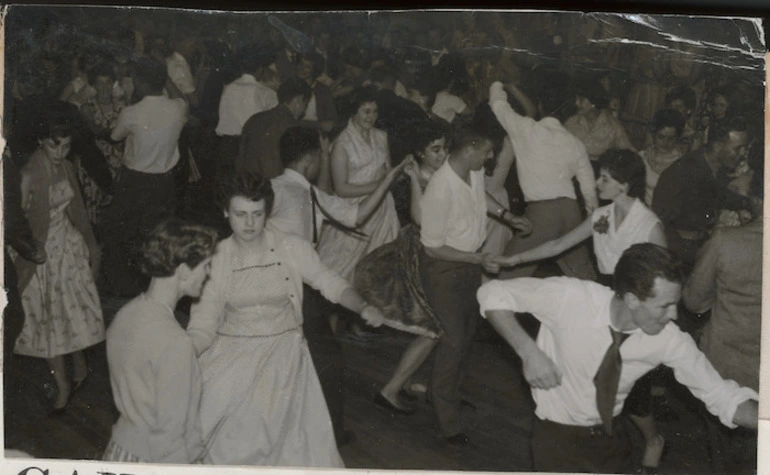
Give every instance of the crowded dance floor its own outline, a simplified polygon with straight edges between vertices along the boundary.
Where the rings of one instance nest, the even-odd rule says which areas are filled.
[[[459,11],[248,13],[137,8],[14,6],[6,15],[3,129],[4,284],[9,300],[2,317],[5,458],[97,460],[119,469],[121,463],[219,466],[623,473],[756,473],[759,385],[764,179],[764,36],[760,20],[600,13]]]

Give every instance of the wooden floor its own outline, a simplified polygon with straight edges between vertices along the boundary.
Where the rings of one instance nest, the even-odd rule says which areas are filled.
[[[408,335],[387,329],[380,332],[375,340],[367,344],[345,341],[346,425],[355,432],[356,440],[340,450],[349,468],[515,471],[531,471],[528,440],[533,414],[533,404],[520,373],[520,362],[487,327],[482,329],[474,347],[470,364],[472,371],[464,388],[465,397],[476,405],[476,409],[463,412],[464,424],[473,445],[462,449],[452,449],[437,436],[434,414],[429,406],[421,402],[416,413],[410,416],[393,416],[371,402],[373,395],[389,377],[401,353],[410,340]],[[16,356],[9,373],[13,383],[6,389],[6,403],[12,411],[6,419],[6,446],[22,450],[39,458],[98,459],[108,441],[111,425],[117,417],[110,394],[104,344],[89,349],[88,356],[93,372],[86,386],[71,402],[65,415],[57,418],[48,417],[44,391],[52,385],[44,360]],[[682,387],[673,382],[668,397],[680,416],[679,421],[659,424],[669,444],[660,473],[710,473],[704,427],[697,415],[697,404]],[[109,319],[125,301],[107,300],[105,304],[105,320]],[[427,379],[427,367],[420,372]],[[634,431],[637,446],[640,440]]]

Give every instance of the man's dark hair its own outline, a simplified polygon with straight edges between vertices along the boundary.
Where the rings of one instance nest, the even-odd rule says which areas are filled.
[[[573,97],[569,97],[565,92],[569,83],[569,79],[567,75],[563,73],[554,71],[542,71],[537,73],[535,79],[538,85],[535,93],[536,103],[539,103],[543,117],[552,116],[563,122],[570,105],[574,103]]]
[[[284,168],[287,168],[293,163],[301,158],[308,153],[316,150],[320,150],[320,139],[317,131],[309,128],[297,126],[288,129],[284,132],[280,139],[279,147],[281,160]]]
[[[478,150],[484,142],[488,142],[492,143],[494,139],[477,128],[466,126],[462,126],[454,130],[452,134],[450,152],[455,153],[461,151],[470,146]]]
[[[257,43],[253,42],[242,46],[238,49],[236,56],[238,65],[241,73],[248,74],[254,74],[262,68],[266,67],[275,61],[276,53],[276,49],[272,44]]]
[[[632,244],[623,254],[615,267],[613,287],[616,295],[621,298],[627,293],[635,295],[639,300],[643,301],[653,296],[654,285],[657,278],[661,278],[668,281],[681,284],[685,281],[681,262],[673,252],[655,244],[649,243]]]
[[[373,67],[369,74],[370,79],[373,83],[384,84],[387,88],[392,89],[395,85],[397,79],[396,77],[396,73],[393,68],[385,65]]]
[[[151,92],[158,93],[163,90],[167,80],[167,72],[166,65],[153,58],[147,57],[141,57],[135,62],[134,69],[134,73],[137,80],[145,84]]]
[[[719,121],[713,121],[709,128],[708,137],[708,144],[711,145],[723,141],[729,140],[729,136],[730,132],[748,132],[748,124],[742,117],[736,116],[729,116],[724,119]]]
[[[575,89],[575,94],[586,99],[598,109],[603,109],[607,107],[609,103],[608,93],[604,89],[598,81],[590,80],[579,81]]]
[[[299,96],[306,100],[309,100],[312,94],[312,90],[306,82],[296,77],[294,78],[289,78],[281,84],[277,92],[278,99],[281,104],[285,104],[290,102],[294,99]]]

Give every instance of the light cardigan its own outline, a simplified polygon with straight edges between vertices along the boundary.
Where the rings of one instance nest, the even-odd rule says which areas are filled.
[[[35,240],[42,244],[47,241],[50,222],[49,188],[52,184],[51,176],[45,163],[47,159],[41,150],[37,150],[30,157],[28,163],[22,168],[22,174],[30,177],[31,189],[31,198],[25,212]],[[73,165],[65,159],[62,164],[65,176],[69,183],[74,195],[72,200],[66,208],[66,214],[74,226],[82,235],[91,255],[96,251],[97,243],[91,225],[89,221]],[[19,292],[23,292],[36,271],[38,264],[18,256],[14,262],[18,278],[18,286]]]
[[[302,312],[303,282],[316,289],[328,300],[337,304],[343,292],[350,287],[349,283],[323,264],[310,242],[296,236],[265,229],[267,247],[276,249],[280,262],[288,266],[293,289],[290,297],[298,327],[302,325]],[[228,299],[233,271],[232,264],[233,253],[238,252],[232,236],[220,242],[211,263],[210,279],[206,284],[199,302],[192,306],[190,323],[187,329],[198,356],[209,348],[225,318],[225,309]]]

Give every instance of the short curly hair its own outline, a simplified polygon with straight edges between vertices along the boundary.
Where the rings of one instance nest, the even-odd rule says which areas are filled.
[[[218,181],[217,200],[218,205],[222,210],[227,211],[233,197],[240,196],[255,202],[265,199],[265,212],[268,217],[271,213],[275,195],[270,180],[265,178],[261,174],[248,172],[240,173],[230,169],[222,173]]]
[[[646,188],[646,169],[642,158],[636,153],[630,150],[610,149],[600,156],[599,161],[600,170],[606,170],[612,178],[622,184],[628,184],[628,190],[627,194],[629,197],[643,199]]]
[[[175,218],[169,218],[156,225],[142,245],[139,261],[139,266],[142,273],[149,277],[170,277],[182,263],[187,264],[190,268],[194,268],[214,253],[218,238],[216,231],[209,227],[192,223]]]

